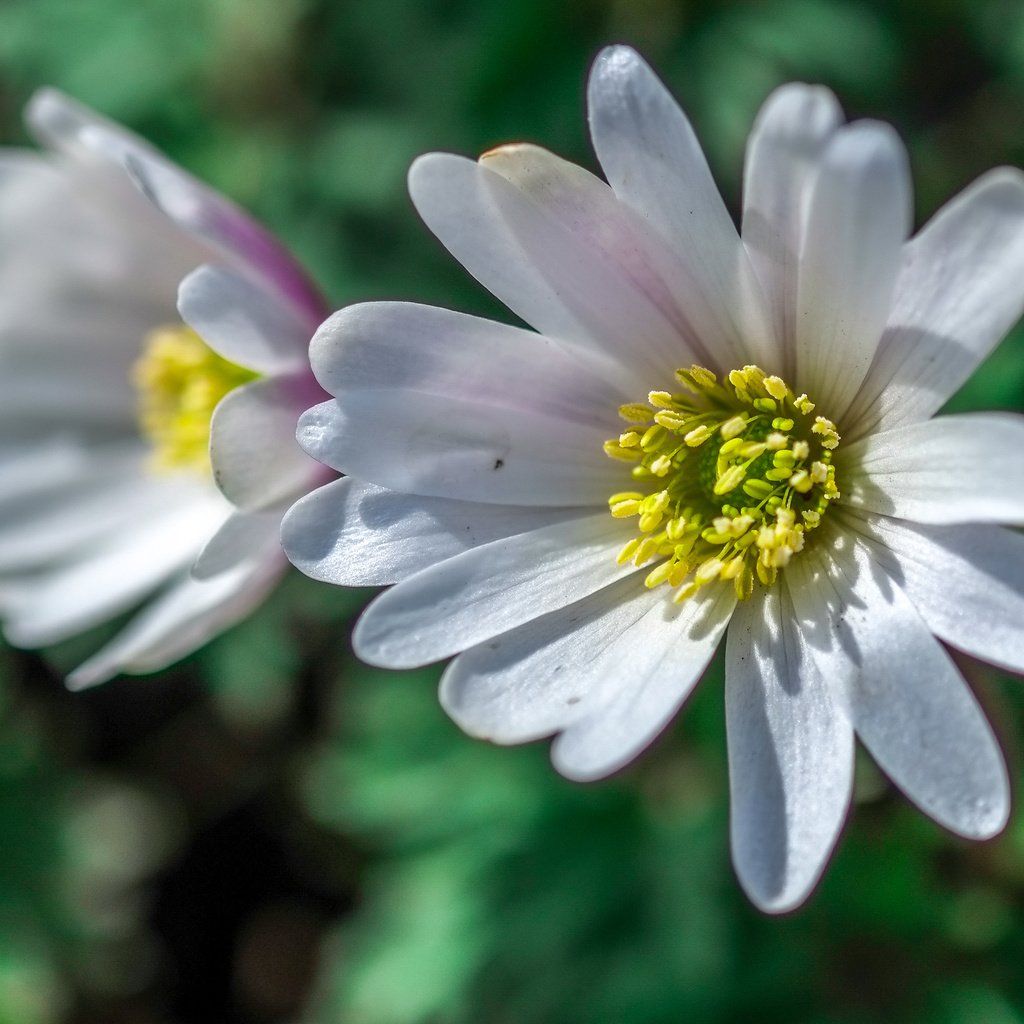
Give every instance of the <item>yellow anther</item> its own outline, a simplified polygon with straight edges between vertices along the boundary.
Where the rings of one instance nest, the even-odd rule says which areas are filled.
[[[762,442],[756,442],[750,441],[742,444],[737,450],[737,454],[742,458],[751,460],[763,454],[766,449],[766,445]]]
[[[703,562],[696,570],[694,576],[695,582],[699,585],[707,584],[718,577],[724,567],[722,560],[716,557],[712,557]]]
[[[637,552],[641,544],[640,538],[631,538],[618,553],[616,560],[619,565],[624,565],[632,561]]]
[[[651,391],[648,396],[648,402],[653,406],[660,408],[673,408],[675,404],[671,394],[665,391]]]
[[[771,432],[765,439],[765,444],[768,449],[774,451],[782,449],[789,443],[789,437],[785,434],[777,432]]]
[[[829,467],[818,461],[814,461],[811,466],[810,475],[813,482],[821,485],[827,481],[829,474]]]
[[[707,441],[712,435],[712,431],[704,423],[685,434],[683,439],[686,445],[690,447],[696,447],[701,445]]]
[[[791,431],[794,427],[794,422],[792,419],[784,417],[777,417],[772,420],[772,427],[776,430],[786,432]]]
[[[639,457],[639,452],[634,448],[623,448],[618,441],[606,441],[603,446],[605,454],[612,458],[622,461],[633,462],[637,461]]]
[[[640,502],[633,499],[629,499],[616,502],[610,502],[610,511],[612,516],[616,518],[628,518],[639,514],[640,508]]]
[[[653,588],[668,580],[674,565],[673,560],[669,559],[660,563],[645,578],[645,586],[649,588]]]
[[[720,428],[720,435],[727,441],[736,438],[746,430],[747,420],[743,415],[735,415],[724,422]]]
[[[809,400],[805,393],[793,400],[794,407],[800,412],[805,415],[809,415],[815,407],[814,403]]]
[[[783,400],[787,397],[788,389],[783,380],[776,376],[766,376],[763,381],[763,385],[770,396],[779,401]]]
[[[630,422],[644,423],[650,420],[652,416],[652,411],[650,407],[641,403],[628,403],[619,407],[619,413],[620,417]]]
[[[757,500],[761,500],[767,497],[772,493],[773,489],[772,485],[764,480],[758,479],[748,479],[742,484],[742,488],[745,494],[752,499]]]
[[[807,441],[799,440],[793,443],[792,449],[794,456],[798,461],[802,461],[808,458],[810,453],[810,447]]]
[[[666,455],[661,455],[651,462],[650,469],[653,474],[658,477],[664,477],[672,467],[672,459]]]
[[[753,407],[759,411],[766,413],[775,413],[777,410],[777,403],[774,399],[766,397],[753,400]]]
[[[618,442],[621,447],[626,448],[638,447],[640,443],[641,435],[634,431],[628,431],[619,436]]]
[[[743,482],[746,474],[746,470],[744,466],[730,466],[717,480],[713,489],[715,495],[722,495],[726,494],[740,486]]]

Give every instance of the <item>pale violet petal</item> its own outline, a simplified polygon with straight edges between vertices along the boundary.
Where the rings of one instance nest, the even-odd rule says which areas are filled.
[[[969,838],[989,838],[1004,828],[1009,812],[1009,785],[1002,754],[985,716],[963,678],[901,588],[849,533],[836,532],[832,551],[819,544],[793,561],[786,574],[797,573],[789,585],[807,647],[823,675],[845,692],[857,734],[882,769],[915,804],[947,829]]]
[[[811,186],[825,148],[843,118],[836,96],[823,87],[792,83],[775,90],[762,106],[748,139],[744,173],[742,239],[762,286],[779,344],[779,360],[767,371],[789,379],[795,370],[793,353],[786,344],[796,337],[798,260]]]
[[[1024,525],[1024,417],[1006,413],[969,413],[901,426],[879,434],[874,434],[841,449],[842,465],[856,469],[843,476],[843,501],[854,507],[923,523],[996,522]]]
[[[353,647],[361,659],[386,668],[414,667],[436,661],[487,640],[608,585],[625,572],[615,561],[624,540],[623,525],[604,512],[556,524],[476,547],[409,577],[376,599],[359,620],[353,634]]]
[[[334,314],[317,330],[310,348],[310,360],[320,384],[333,395],[361,390],[404,389],[498,404],[529,413],[555,414],[572,421],[597,425],[606,430],[619,405],[637,398],[599,378],[544,335],[449,310],[403,302],[377,302],[352,305]]]
[[[563,776],[582,781],[598,779],[616,771],[637,757],[663,730],[693,690],[715,652],[737,602],[731,584],[706,588],[682,605],[675,604],[666,588],[654,590],[655,601],[648,600],[646,614],[597,657],[594,673],[604,683],[601,703],[596,708],[587,703],[585,715],[568,724],[552,747],[552,763]],[[631,581],[638,590],[644,586],[638,576]]]
[[[783,579],[780,584],[738,605],[728,630],[725,692],[729,762],[732,859],[744,890],[757,907],[771,913],[786,912],[803,902],[818,881],[837,840],[851,799],[853,763],[853,727],[825,680],[805,652]]]
[[[359,586],[390,584],[479,545],[581,515],[583,510],[486,504],[404,494],[346,477],[324,485],[299,500],[287,513],[282,524],[282,540],[290,561],[308,576],[338,585]]]
[[[280,302],[277,295],[240,270],[215,264],[204,264],[185,277],[178,288],[178,310],[182,318],[217,353],[234,364],[265,374],[308,372],[308,349],[312,325],[289,305]]]
[[[836,130],[825,149],[809,200],[799,258],[795,334],[796,378],[824,415],[839,423],[855,396],[874,357],[891,307],[904,243],[911,228],[912,200],[906,150],[890,125],[862,120]]]
[[[849,523],[870,544],[873,556],[900,585],[932,632],[951,646],[1013,672],[1024,673],[1024,535],[998,526],[971,524],[965,525],[929,526],[893,520],[882,516],[867,516],[862,519],[849,516]]]
[[[309,397],[309,382],[306,376],[288,377],[279,376],[259,379],[230,391],[215,408],[210,425],[210,459],[216,484],[233,504],[247,511],[261,510],[289,498],[293,500],[311,487],[324,471],[307,457],[295,440],[296,425]]]
[[[250,560],[206,581],[195,580],[185,574],[172,581],[164,592],[151,601],[117,636],[68,675],[66,682],[70,689],[79,690],[101,683],[120,673],[138,674],[157,671],[186,656],[226,629],[238,622],[263,601],[286,567],[283,557]]]
[[[600,164],[616,196],[663,236],[687,269],[687,294],[693,292],[715,325],[713,333],[702,340],[719,355],[719,367],[726,370],[749,363],[769,363],[777,348],[757,279],[690,124],[672,96],[635,51],[622,45],[604,49],[594,63],[587,92],[591,136]]]
[[[300,419],[298,437],[302,446],[315,459],[343,473],[392,489],[421,495],[506,504],[545,505],[606,505],[608,495],[622,489],[629,476],[603,452],[603,441],[618,434],[620,426],[611,419],[606,430],[551,415],[508,408],[504,406],[404,390],[359,391],[309,409]]]
[[[850,412],[850,439],[866,432],[924,420],[933,415],[962,384],[1024,312],[1024,202],[1024,176],[1018,169],[1000,168],[985,174],[942,208],[905,247],[893,305],[878,354]]]

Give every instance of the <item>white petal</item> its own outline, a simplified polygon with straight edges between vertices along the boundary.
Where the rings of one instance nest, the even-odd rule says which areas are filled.
[[[357,623],[353,636],[353,647],[362,659],[385,668],[413,667],[437,661],[518,626],[608,585],[625,572],[614,560],[624,540],[623,526],[605,513],[575,519],[476,547],[411,576],[375,600]]]
[[[604,678],[604,700],[599,707],[586,704],[586,715],[570,723],[552,746],[552,760],[559,773],[582,782],[604,777],[630,762],[660,734],[688,697],[715,652],[737,601],[730,585],[710,588],[681,606],[673,604],[667,592],[655,592],[658,600],[649,603],[645,615],[596,659],[594,673],[598,679]],[[644,586],[638,577],[631,580],[634,587]]]
[[[400,302],[374,302],[346,307],[329,318],[316,333],[310,348],[310,359],[318,380],[331,394],[340,395],[355,391],[402,389],[498,404],[527,413],[555,414],[575,422],[596,425],[605,430],[621,404],[637,399],[592,374],[578,359],[574,359],[542,334],[439,308]]]
[[[850,414],[851,438],[880,426],[884,429],[929,418],[957,390],[1019,318],[1024,306],[1024,199],[1024,175],[1017,169],[1001,168],[985,174],[945,206],[905,248],[895,299],[879,352]]]
[[[715,332],[703,340],[719,354],[719,366],[725,370],[751,362],[770,363],[777,350],[757,280],[688,119],[653,72],[633,50],[617,45],[603,50],[595,62],[587,91],[591,134],[597,156],[614,193],[664,237],[688,270],[688,289],[698,295],[715,324]]]
[[[843,464],[857,469],[843,478],[843,502],[869,511],[925,523],[992,522],[1024,524],[1024,417],[997,413],[975,413],[943,417],[871,435],[842,449]]]
[[[264,378],[242,386],[228,393],[215,408],[210,425],[210,459],[217,485],[228,499],[239,508],[251,511],[266,508],[286,499],[293,500],[309,488],[321,471],[302,451],[295,439],[296,426],[309,394],[308,379],[301,377]]]
[[[441,679],[440,700],[445,709],[467,733],[499,743],[519,743],[566,729],[553,748],[554,764],[564,775],[581,780],[605,776],[632,760],[665,726],[689,694],[715,650],[735,601],[726,587],[680,606],[673,603],[667,590],[649,590],[642,585],[643,573],[634,573],[583,600],[558,609],[463,653],[452,664]]]
[[[70,674],[66,681],[69,689],[78,690],[106,681],[118,673],[147,673],[162,669],[197,649],[221,632],[242,619],[263,600],[286,567],[283,557],[243,563],[231,571],[206,581],[198,581],[187,576],[179,577],[140,613],[111,641]]]
[[[515,313],[541,333],[570,346],[599,372],[631,391],[651,389],[651,376],[661,378],[675,370],[675,361],[665,358],[679,332],[609,256],[595,249],[587,236],[556,220],[535,201],[487,165],[449,154],[431,153],[416,160],[409,172],[409,192],[424,222],[468,271]],[[686,359],[686,345],[680,341],[680,359]],[[623,347],[625,338],[634,349]]]
[[[759,909],[775,913],[787,911],[803,902],[819,879],[839,835],[852,791],[853,727],[804,649],[783,580],[780,584],[737,606],[727,636],[726,696],[732,859],[744,890]]]
[[[701,278],[694,273],[689,251],[678,254],[632,207],[620,200],[609,186],[587,171],[537,146],[516,143],[492,150],[479,159],[483,167],[500,175],[520,192],[523,202],[502,203],[508,225],[546,277],[565,297],[566,260],[576,275],[589,263],[588,276],[600,297],[581,295],[601,321],[600,342],[610,345],[609,355],[622,359],[622,338],[629,337],[628,366],[643,371],[644,383],[669,377],[677,367],[699,363],[721,370],[731,368],[720,361],[731,357],[721,346],[720,309],[706,299]],[[740,359],[739,348],[731,353],[732,360]]]
[[[839,423],[863,380],[874,357],[892,304],[903,244],[911,227],[912,199],[906,153],[895,131],[886,124],[863,121],[841,128],[832,137],[824,153],[809,202],[799,260],[796,319],[796,378],[824,415]]]
[[[229,267],[206,263],[192,272],[182,281],[178,291],[178,310],[183,320],[197,332],[210,347],[228,361],[263,374],[296,373],[307,369],[310,324],[289,305],[280,302],[277,296],[248,275]]]
[[[858,522],[850,516],[851,523],[871,547],[872,556],[881,563],[909,597],[932,632],[951,645],[967,653],[1017,673],[1024,673],[1024,538],[1019,533],[996,526],[980,525],[924,526],[871,515]]]
[[[827,143],[843,118],[836,97],[826,88],[794,84],[784,85],[771,94],[759,113],[748,140],[745,168],[742,238],[762,286],[780,344],[779,360],[770,371],[789,378],[795,372],[794,353],[785,351],[785,344],[796,337],[798,259],[811,187]]]
[[[471,548],[580,515],[583,510],[539,508],[476,503],[403,494],[344,477],[309,493],[291,508],[282,522],[282,537],[287,556],[296,567],[313,578],[340,585],[358,586],[391,584]]]
[[[605,505],[610,494],[620,489],[630,476],[603,453],[603,441],[619,432],[619,426],[611,422],[605,431],[555,416],[484,403],[407,391],[356,392],[308,410],[300,419],[298,441],[313,458],[344,473],[401,492],[504,504],[555,505]]]
[[[994,735],[970,689],[900,587],[849,533],[836,535],[841,546],[828,553],[821,544],[802,554],[786,571],[799,574],[789,585],[809,651],[825,677],[846,690],[856,731],[880,767],[913,802],[942,825],[967,838],[988,838],[1003,829],[1009,812],[1009,786],[1004,762]]]
[[[130,533],[137,523],[146,521],[182,500],[175,480],[131,475],[102,477],[97,471],[98,479],[75,486],[49,488],[33,495],[20,494],[20,501],[6,493],[0,504],[0,574],[9,574],[43,566],[103,544],[107,539]]]
[[[282,518],[287,507],[287,503],[259,512],[234,511],[220,528],[203,547],[192,566],[191,574],[194,579],[204,581],[233,570],[241,564],[256,559],[271,559],[281,551],[280,532]]]
[[[37,647],[56,642],[99,623],[130,606],[170,575],[189,564],[210,534],[218,528],[223,516],[223,499],[214,493],[209,501],[173,506],[162,514],[136,524],[131,533],[111,538],[79,559],[63,564],[39,575],[0,580],[0,611],[5,621],[5,634],[16,646]]]

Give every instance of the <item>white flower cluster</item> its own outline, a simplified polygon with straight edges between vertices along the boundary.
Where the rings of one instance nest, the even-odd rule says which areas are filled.
[[[311,577],[342,585],[394,585],[370,604],[354,630],[355,651],[369,663],[399,669],[447,659],[440,701],[466,732],[507,744],[556,734],[553,763],[571,779],[599,779],[633,760],[670,722],[724,641],[733,859],[742,885],[757,906],[776,913],[798,905],[818,881],[851,803],[855,736],[907,797],[954,833],[984,839],[1002,830],[1010,809],[1007,770],[992,730],[944,644],[1015,672],[1024,672],[1024,537],[1008,527],[1024,525],[1024,417],[986,413],[933,417],[1024,312],[1024,174],[1004,168],[981,177],[911,237],[911,185],[904,147],[886,124],[844,121],[830,91],[796,83],[767,99],[747,143],[741,231],[736,230],[685,115],[636,52],[614,46],[597,58],[588,90],[591,133],[605,181],[533,145],[503,146],[474,161],[443,153],[421,157],[410,171],[410,191],[423,220],[467,270],[533,330],[398,301],[352,305],[329,317],[303,274],[259,226],[136,139],[52,92],[33,101],[28,120],[48,153],[7,153],[0,177],[0,610],[11,643],[42,646],[149,601],[111,642],[71,676],[72,685],[162,667],[249,612],[282,572],[279,525],[289,559]]]

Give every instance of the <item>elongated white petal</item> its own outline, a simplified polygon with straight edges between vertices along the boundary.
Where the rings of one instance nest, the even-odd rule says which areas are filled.
[[[319,461],[349,475],[392,489],[422,495],[506,504],[578,506],[584,504],[605,505],[609,494],[621,488],[622,469],[603,453],[603,441],[619,430],[617,425],[605,431],[552,415],[525,412],[508,407],[407,391],[359,391],[308,410],[300,420],[298,438],[305,450]]]
[[[628,237],[617,242],[627,251],[612,254],[595,246],[592,233],[561,217],[486,164],[447,154],[433,153],[417,159],[410,171],[408,188],[423,220],[467,270],[512,310],[541,333],[569,345],[607,375],[634,391],[673,371],[672,345],[679,338],[679,359],[687,360],[687,348],[662,307],[673,308],[668,297],[658,306],[647,292],[663,289],[639,257],[631,257],[646,289],[639,286],[621,262],[629,260]],[[597,221],[601,208],[588,212],[586,224]],[[594,178],[590,191],[607,188]],[[602,205],[614,212],[614,205],[606,199]],[[622,338],[630,338],[630,349],[624,349]],[[627,218],[617,215],[613,229]]]
[[[826,415],[838,423],[856,394],[875,355],[892,303],[903,245],[911,228],[911,192],[906,153],[897,135],[889,125],[864,120],[837,130],[825,149],[809,200],[800,252],[795,328],[797,380]]]
[[[1024,176],[1018,169],[1000,168],[985,174],[941,209],[905,247],[895,298],[880,349],[850,413],[850,439],[874,429],[885,429],[929,418],[957,390],[1024,312],[1024,291],[1019,287],[1024,274]]]
[[[205,544],[192,565],[191,574],[195,580],[204,581],[236,569],[240,564],[252,562],[260,558],[279,561],[281,521],[289,503],[286,502],[259,512],[235,510]]]
[[[595,425],[606,431],[619,405],[637,398],[594,375],[580,360],[573,358],[543,335],[444,309],[403,302],[377,302],[349,306],[334,314],[316,332],[310,350],[311,363],[320,383],[334,396],[355,391],[405,389],[461,399],[499,404],[530,414],[558,415],[570,421]]]
[[[537,146],[518,144],[499,147],[481,157],[482,165],[498,174],[515,187],[543,219],[545,228],[567,231],[603,268],[594,272],[595,281],[605,266],[622,293],[605,292],[605,298],[629,324],[629,360],[647,372],[647,380],[668,379],[676,368],[696,362],[722,371],[731,368],[721,362],[731,354],[722,350],[720,309],[705,296],[704,281],[694,273],[692,254],[676,252],[657,231],[628,204],[621,201],[609,186],[588,172]],[[550,279],[557,279],[561,254],[553,250],[541,230],[525,233],[521,210],[508,208],[508,220]],[[608,332],[617,352],[622,353],[621,339]],[[739,348],[731,353],[733,358],[741,358]],[[608,328],[615,326],[604,316]]]
[[[777,361],[771,363],[774,372],[787,377],[795,372],[795,353],[787,350],[786,342],[796,337],[798,260],[807,212],[807,196],[827,143],[843,119],[836,97],[827,89],[791,83],[774,91],[761,109],[748,140],[745,163],[742,238],[765,294],[779,345]]]
[[[501,633],[610,584],[624,572],[614,559],[623,541],[622,525],[604,513],[575,519],[476,547],[408,578],[374,600],[357,624],[353,636],[353,645],[360,658],[383,667],[413,667],[441,659]]]
[[[228,361],[263,374],[298,373],[307,367],[309,339],[316,324],[301,316],[289,305],[281,302],[277,295],[255,279],[233,268],[215,264],[204,264],[185,277],[178,289],[178,309],[182,319],[198,333],[209,346]]]
[[[248,560],[231,571],[205,581],[198,581],[183,574],[176,579],[113,639],[67,676],[67,686],[74,691],[104,682],[120,672],[143,673],[156,671],[187,655],[244,617],[263,600],[287,566],[283,558],[263,559]]]
[[[229,392],[216,407],[210,425],[210,459],[217,485],[228,499],[239,508],[252,511],[268,507],[288,498],[294,499],[306,491],[322,471],[305,455],[295,439],[295,431],[301,412],[306,406],[309,389],[307,377],[279,377],[260,379]]]
[[[190,500],[190,495],[181,491],[179,480],[155,477],[139,479],[136,475],[102,476],[97,472],[99,479],[76,486],[57,487],[0,502],[0,577],[52,564],[63,558],[75,558],[79,553],[133,531],[137,524],[165,512],[168,507]]]
[[[641,650],[635,630],[651,609],[672,607],[663,594],[646,589],[636,571],[582,599],[569,602],[470,649],[459,655],[443,673],[439,694],[443,708],[468,734],[502,744],[520,743],[550,735],[605,705],[622,682],[599,667],[609,652],[621,647],[620,656]]]
[[[655,591],[658,600],[648,603],[646,614],[611,644],[596,661],[594,673],[603,683],[603,702],[597,707],[586,706],[587,714],[569,724],[552,746],[552,760],[559,773],[582,782],[606,776],[633,760],[663,731],[692,691],[715,652],[737,602],[731,586],[718,585],[679,606],[672,603],[668,594]]]
[[[282,536],[285,550],[293,565],[313,578],[341,585],[358,586],[391,584],[471,548],[578,516],[585,510],[487,504],[403,494],[345,477],[315,490],[296,503],[283,519]]]
[[[867,437],[842,449],[843,464],[857,467],[844,486],[844,502],[866,510],[924,523],[993,522],[1024,524],[1024,417],[997,413],[971,413],[906,425]]]
[[[720,352],[720,365],[727,369],[751,362],[769,363],[776,348],[758,282],[690,124],[673,98],[637,53],[624,45],[605,48],[594,63],[588,88],[588,104],[591,133],[597,157],[615,194],[663,235],[688,270],[690,286],[716,318],[716,331],[704,341]]]
[[[852,791],[853,726],[805,649],[784,583],[736,606],[727,636],[726,696],[732,859],[741,882],[750,899],[762,910],[779,913],[803,903],[821,875],[842,828]]]
[[[169,576],[189,564],[209,535],[216,529],[225,513],[222,499],[214,493],[209,501],[174,507],[137,525],[130,535],[113,538],[81,558],[62,564],[43,574],[0,580],[0,611],[5,621],[5,635],[16,645],[34,647],[55,643],[125,610]]]
[[[789,585],[809,650],[823,675],[846,690],[856,731],[878,764],[915,804],[948,829],[969,838],[988,838],[1004,827],[1009,811],[1009,788],[1005,765],[995,738],[972,692],[899,585],[850,535],[838,535],[841,545],[829,553],[820,545],[796,559],[786,572],[797,574]]]
[[[872,554],[907,594],[932,632],[951,645],[967,653],[1014,672],[1024,673],[1024,538],[1018,532],[991,525],[924,526],[872,515],[862,518],[850,516],[848,522],[870,546]]]

